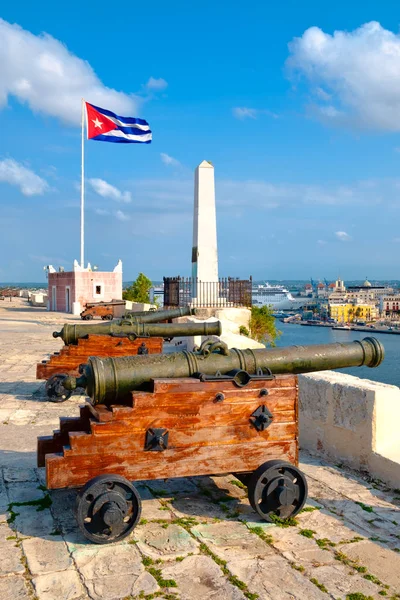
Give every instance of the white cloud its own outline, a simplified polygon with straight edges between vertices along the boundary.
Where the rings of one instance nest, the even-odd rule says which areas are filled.
[[[165,153],[160,153],[160,155],[161,159],[164,164],[169,166],[173,166],[178,167],[176,166],[181,166],[181,163],[176,159],[172,157]]]
[[[6,182],[12,185],[19,187],[22,193],[26,196],[41,195],[48,190],[49,187],[47,182],[42,178],[26,167],[12,159],[5,159],[0,161],[0,182]]]
[[[232,110],[234,116],[239,119],[243,119],[247,118],[256,119],[257,115],[257,110],[255,109],[244,107],[234,107]]]
[[[277,114],[265,109],[259,109],[244,107],[233,107],[232,112],[234,117],[241,120],[248,118],[252,119],[256,119],[260,115],[265,114],[275,119],[279,118]]]
[[[361,127],[395,131],[400,131],[400,35],[385,29],[377,22],[372,21],[352,31],[335,31],[331,36],[317,27],[308,28],[300,38],[295,38],[289,45],[291,56],[286,63],[292,71],[303,75],[310,84],[314,93],[319,96],[321,102],[311,107],[324,120],[344,124],[353,124]]]
[[[104,180],[97,178],[92,178],[88,180],[88,181],[91,186],[96,193],[105,198],[109,198],[119,202],[130,203],[132,199],[131,196],[131,192],[127,191],[122,192],[117,188]]]
[[[118,210],[115,214],[116,218],[121,221],[126,221],[130,220],[130,216],[123,212],[124,211]]]
[[[64,44],[45,33],[37,36],[19,26],[0,19],[0,108],[7,105],[8,96],[14,96],[22,103],[26,103],[32,110],[56,117],[72,125],[79,125],[81,118],[81,97],[95,104],[112,110],[120,114],[134,114],[139,103],[134,97],[107,87],[99,79],[88,62],[72,54]]]
[[[167,81],[162,78],[156,78],[150,77],[146,84],[145,85],[146,88],[153,91],[161,91],[166,89],[168,85]]]
[[[107,210],[99,208],[96,208],[95,211],[95,213],[101,216],[106,216],[110,214]]]
[[[341,241],[345,241],[343,242],[350,241],[352,238],[346,232],[342,231],[339,231],[335,232],[336,237]]]
[[[327,244],[328,243],[324,240],[319,240],[318,239],[317,244],[322,246]]]

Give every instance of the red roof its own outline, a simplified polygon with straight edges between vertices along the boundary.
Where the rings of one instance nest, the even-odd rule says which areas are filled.
[[[306,283],[305,288],[310,289],[311,288],[312,290],[312,285],[311,284],[307,284]]]
[[[324,284],[320,283],[319,283],[317,287],[320,289],[321,289],[325,287]]]
[[[335,286],[336,288],[335,283],[330,283],[328,287],[331,288],[335,288]]]

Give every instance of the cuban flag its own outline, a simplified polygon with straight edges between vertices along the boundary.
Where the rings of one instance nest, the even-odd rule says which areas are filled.
[[[148,123],[143,119],[119,116],[110,111],[85,102],[87,119],[87,137],[91,140],[121,143],[151,143],[152,139],[152,133]]]

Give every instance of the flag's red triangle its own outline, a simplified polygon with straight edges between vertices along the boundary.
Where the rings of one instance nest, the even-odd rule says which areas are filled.
[[[99,112],[90,104],[86,102],[87,115],[87,119],[88,139],[90,139],[113,130],[117,129],[117,125],[110,119]]]

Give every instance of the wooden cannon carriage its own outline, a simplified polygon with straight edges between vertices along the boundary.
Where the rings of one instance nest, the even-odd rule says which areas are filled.
[[[140,499],[131,481],[213,474],[233,473],[248,485],[250,502],[263,518],[269,518],[272,513],[285,517],[301,509],[306,499],[307,485],[304,477],[296,467],[298,462],[297,377],[289,376],[253,380],[243,387],[237,387],[233,381],[202,381],[193,378],[152,380],[151,391],[132,391],[130,406],[84,405],[79,418],[60,419],[60,429],[51,436],[38,438],[38,466],[46,466],[46,486],[51,489],[85,486],[78,497],[77,520],[85,536],[97,543],[115,541],[128,535],[140,518]],[[107,512],[95,520],[91,512],[92,506],[98,503],[107,504],[109,490],[113,490],[114,500],[122,518],[118,531],[109,526]],[[260,501],[266,472],[270,473],[270,494],[279,487],[282,500],[275,496],[268,506],[261,506]]]
[[[275,515],[285,519],[298,513],[307,498],[307,482],[298,467],[298,389],[296,373],[351,366],[378,366],[383,358],[383,348],[376,339],[368,338],[356,342],[303,347],[251,350],[228,349],[222,342],[207,341],[195,352],[113,358],[91,357],[78,379],[71,377],[61,380],[67,394],[78,387],[84,387],[92,400],[82,408],[78,418],[61,419],[59,430],[51,436],[38,438],[38,467],[45,466],[47,487],[53,489],[84,486],[77,498],[76,514],[78,523],[85,536],[96,543],[106,543],[127,537],[139,520],[141,509],[140,496],[131,481],[201,475],[232,473],[247,485],[249,501],[254,509],[264,520],[271,521]]]

